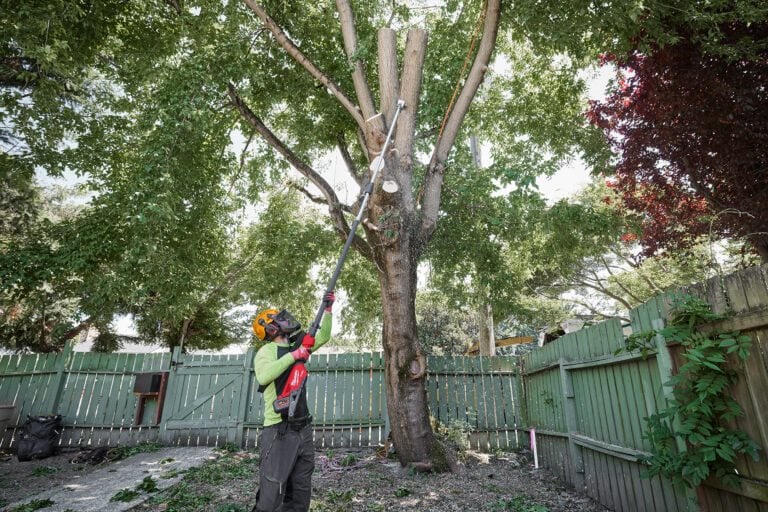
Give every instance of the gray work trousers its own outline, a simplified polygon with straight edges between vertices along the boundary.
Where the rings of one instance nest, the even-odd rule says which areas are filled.
[[[260,484],[257,496],[256,512],[305,512],[309,509],[311,497],[311,479],[314,468],[314,448],[311,424],[305,426],[298,431],[284,423],[267,427],[262,431],[260,439]]]

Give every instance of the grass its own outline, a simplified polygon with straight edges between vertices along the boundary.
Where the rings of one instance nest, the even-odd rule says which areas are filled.
[[[128,502],[132,501],[137,498],[141,494],[137,491],[132,489],[124,488],[117,492],[111,499],[110,497],[110,502]]]
[[[160,477],[162,479],[171,479],[177,477],[177,476],[186,472],[185,470],[173,469],[168,471],[161,474]]]
[[[111,502],[129,502],[134,500],[139,497],[143,493],[149,493],[156,492],[158,489],[156,483],[151,476],[147,476],[133,489],[123,488],[110,499]]]
[[[171,512],[195,512],[201,510],[216,512],[245,512],[250,509],[258,482],[258,457],[254,453],[221,451],[218,458],[186,471],[178,483],[168,488],[155,493],[142,505],[148,510]],[[322,482],[329,487],[318,486],[313,490],[310,512],[347,512],[353,509],[368,512],[384,512],[393,508],[399,510],[409,502],[420,503],[424,498],[424,493],[432,495],[424,486],[433,476],[421,474],[404,474],[402,479],[383,467],[373,466],[385,472],[372,471],[363,484],[359,477],[345,484],[343,477],[337,482]],[[501,481],[481,481],[476,484],[482,495],[475,508],[469,506],[467,510],[486,510],[490,512],[552,512],[541,500],[527,494],[517,494],[505,488]],[[345,459],[340,465],[346,468],[358,467],[360,460],[359,456],[342,457],[337,455],[337,459]],[[462,494],[462,489],[457,487],[442,490],[443,495]],[[162,479],[177,476],[178,472],[171,470],[154,478]],[[367,474],[368,469],[359,469]],[[420,510],[418,504],[414,510]],[[441,502],[446,502],[441,495]]]
[[[155,481],[151,476],[146,476],[138,486],[137,484],[136,490],[148,493],[156,492],[158,490],[157,485]]]
[[[201,466],[192,468],[186,471],[181,482],[168,489],[161,491],[149,500],[150,505],[161,505],[166,512],[192,512],[207,508],[215,501],[217,497],[213,488],[221,488],[235,480],[248,481],[255,481],[258,470],[258,457],[248,457],[237,456],[229,450],[222,450],[222,456]],[[214,510],[218,512],[238,512],[247,510],[242,505],[235,503],[220,503]],[[172,470],[164,474],[159,478],[172,478],[182,472]]]
[[[60,471],[60,468],[49,466],[39,466],[41,467],[34,468],[31,473],[33,476],[37,477],[50,475],[59,471]]]
[[[517,496],[511,499],[500,499],[491,503],[491,509],[495,511],[529,512],[549,512],[549,508],[543,505],[538,504],[534,502],[529,498],[525,496]]]
[[[237,504],[220,504],[215,510],[215,512],[248,512],[249,509],[247,507]]]
[[[310,512],[345,512],[350,510],[350,505],[356,493],[352,488],[344,491],[339,491],[331,489],[326,492],[324,496],[320,497],[313,497],[310,507]]]
[[[150,501],[151,504],[163,504],[167,512],[193,512],[203,508],[214,499],[213,495],[206,492],[201,493],[192,485],[188,482],[181,482],[181,483],[165,491],[160,495],[153,497]]]
[[[146,442],[131,446],[121,446],[114,448],[109,451],[110,459],[114,461],[121,460],[140,453],[149,453],[158,451],[163,447],[160,444],[152,442]]]
[[[45,508],[50,507],[56,503],[49,499],[43,499],[41,500],[33,500],[28,503],[15,507],[7,512],[31,512]]]
[[[235,478],[244,478],[255,475],[258,468],[258,458],[254,457],[240,459],[225,455],[218,459],[202,466],[192,468],[187,471],[184,480],[192,482],[202,482],[212,484],[219,484]]]

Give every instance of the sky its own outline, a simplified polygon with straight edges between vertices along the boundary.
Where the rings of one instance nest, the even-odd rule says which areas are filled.
[[[536,180],[540,191],[550,204],[573,195],[584,188],[590,181],[590,177],[589,172],[581,160],[576,159],[564,166],[551,177],[542,177]]]

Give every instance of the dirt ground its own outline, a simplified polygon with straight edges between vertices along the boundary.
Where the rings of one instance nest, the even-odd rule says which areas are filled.
[[[311,512],[380,512],[387,511],[446,512],[450,511],[583,512],[601,512],[607,510],[589,498],[567,489],[547,471],[534,469],[525,455],[514,453],[499,454],[495,456],[468,452],[458,474],[422,474],[403,469],[396,460],[381,457],[371,450],[340,450],[336,451],[317,452]],[[216,461],[187,475],[184,482],[132,510],[158,512],[204,510],[219,512],[248,512],[253,507],[258,476],[258,458],[253,454],[240,452],[225,455]]]
[[[45,459],[21,462],[12,453],[0,451],[0,505],[0,509],[6,505],[32,496],[55,486],[59,486],[85,477],[91,472],[97,470],[100,466],[85,464],[76,464],[71,461],[80,451],[65,452]]]
[[[517,453],[503,453],[492,455],[468,452],[458,474],[419,474],[401,468],[397,461],[379,456],[372,450],[317,452],[311,511],[319,512],[444,511],[595,512],[608,510],[592,500],[564,487],[546,470],[534,469],[526,455]],[[186,511],[249,512],[253,506],[258,478],[258,458],[257,453],[222,451],[219,457],[187,471],[182,481],[168,489],[150,493],[142,492],[131,505],[135,511],[178,512]],[[9,503],[32,498],[38,492],[88,476],[93,471],[109,471],[109,462],[96,465],[71,463],[71,459],[78,454],[70,452],[38,461],[18,462],[14,456],[0,454],[0,488],[2,492],[0,508]]]

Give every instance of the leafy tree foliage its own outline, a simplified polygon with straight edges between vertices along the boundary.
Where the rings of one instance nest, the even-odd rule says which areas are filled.
[[[477,317],[467,305],[448,298],[449,296],[440,292],[422,292],[417,295],[416,307],[419,329],[419,341],[426,353],[432,355],[458,355],[463,354],[477,336],[478,332]]]
[[[506,22],[512,26],[512,32],[529,41],[535,46],[537,53],[551,51],[566,53],[579,60],[592,61],[597,53],[604,52],[620,55],[636,49],[644,53],[659,46],[669,46],[688,39],[707,52],[731,57],[736,56],[755,55],[767,48],[764,40],[747,37],[734,41],[730,38],[730,28],[735,23],[747,25],[765,21],[767,9],[763,0],[719,0],[702,2],[698,0],[678,0],[671,2],[664,0],[596,2],[591,0],[567,1],[519,2],[507,14]]]
[[[636,48],[616,61],[621,71],[617,89],[604,101],[593,104],[589,116],[605,133],[618,156],[615,185],[628,209],[642,214],[642,242],[646,255],[658,254],[664,250],[690,247],[703,235],[746,240],[764,261],[768,261],[768,212],[764,206],[768,200],[768,145],[768,91],[764,85],[768,82],[768,11],[763,8],[762,17],[751,23],[749,18],[718,25],[720,39],[717,46],[707,45],[696,31],[679,29],[680,36],[673,45],[657,46],[646,52]]]
[[[739,261],[738,244],[712,244],[700,239],[686,251],[676,251],[648,257],[644,256],[638,243],[638,233],[642,227],[637,216],[626,211],[617,192],[602,180],[596,180],[588,187],[572,199],[581,208],[580,215],[570,218],[579,225],[586,226],[591,222],[601,235],[600,244],[590,244],[597,250],[591,255],[583,251],[567,265],[568,259],[555,257],[552,279],[534,287],[535,297],[560,304],[567,315],[584,314],[600,319],[614,317],[629,320],[628,311],[670,288],[688,285],[718,274],[722,275],[752,261]],[[574,232],[582,234],[591,230],[569,225],[568,215],[559,215],[555,230],[570,238]],[[579,241],[578,245],[583,248],[591,246],[587,241]],[[554,239],[565,242],[561,236]],[[591,212],[588,218],[584,212]]]
[[[10,211],[20,214],[10,216],[11,223],[0,238],[0,275],[4,280],[16,268],[26,267],[35,284],[5,281],[10,285],[0,289],[0,345],[11,350],[32,350],[38,352],[46,352],[61,348],[64,339],[76,335],[79,331],[76,325],[79,301],[76,297],[69,296],[56,289],[45,266],[52,263],[51,241],[46,229],[51,223],[74,217],[81,208],[77,203],[83,199],[76,188],[54,185],[44,188],[37,187],[31,184],[26,184],[18,188],[11,187],[5,191],[9,195],[17,195],[22,191],[27,191],[34,207],[28,209],[16,203]]]

